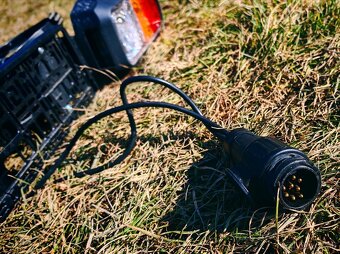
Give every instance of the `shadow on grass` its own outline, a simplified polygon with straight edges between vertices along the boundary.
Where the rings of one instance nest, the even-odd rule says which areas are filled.
[[[227,231],[241,231],[248,230],[251,223],[251,228],[256,228],[266,223],[269,219],[273,218],[273,213],[266,209],[254,210],[247,199],[230,179],[226,172],[227,160],[220,147],[215,144],[215,148],[210,149],[206,152],[201,160],[193,164],[187,171],[187,182],[179,194],[179,197],[173,210],[162,218],[161,222],[169,225],[164,229],[168,232],[167,237],[174,238],[186,238],[187,231],[194,231],[197,233],[205,231],[220,233]],[[212,144],[203,144],[210,146]]]
[[[196,139],[202,148],[206,150],[201,160],[192,164],[186,172],[187,177],[187,181],[178,195],[179,197],[174,208],[160,220],[160,224],[167,224],[162,230],[171,238],[184,238],[187,236],[182,231],[192,231],[199,232],[208,231],[220,233],[227,231],[243,231],[248,229],[250,221],[252,228],[265,224],[267,220],[273,218],[273,214],[264,209],[255,213],[249,202],[234,183],[230,179],[226,172],[227,162],[226,156],[223,152],[221,146],[215,141],[204,142],[199,139],[195,133],[187,132],[181,134],[169,132],[161,138],[153,136],[139,136],[138,139],[142,142],[148,142],[151,146],[163,144],[168,140],[180,140],[185,143],[188,138]],[[104,142],[111,142],[123,147],[127,144],[126,140],[112,136],[106,136]],[[94,155],[88,152],[77,157],[77,160],[87,160]]]

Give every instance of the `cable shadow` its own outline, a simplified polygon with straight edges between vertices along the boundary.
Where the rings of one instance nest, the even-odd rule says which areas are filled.
[[[148,135],[142,135],[137,137],[137,142],[139,141],[143,143],[148,142],[151,146],[160,145],[165,147],[171,145],[171,142],[166,141],[174,141],[181,140],[184,146],[190,139],[198,139],[197,134],[193,132],[188,131],[181,133],[177,133],[170,131],[160,136]],[[91,165],[93,164],[99,151],[99,147],[90,145],[92,143],[87,143],[86,145],[77,149],[77,151],[74,151],[73,155],[63,161],[62,166],[65,166],[69,164],[73,164],[84,165],[84,164]],[[111,143],[116,145],[123,149],[125,149],[130,144],[128,139],[120,137],[115,136],[114,134],[106,135],[101,138],[104,143]],[[130,153],[123,154],[122,152],[115,158],[118,158],[118,156],[122,156],[121,161],[113,165],[116,165],[130,156]],[[70,176],[64,176],[54,180],[55,183],[62,182],[70,178]],[[83,171],[92,170],[89,168],[83,168],[78,171],[74,171],[73,173],[76,174]],[[95,141],[92,136],[82,135],[89,140]],[[86,174],[74,176],[80,178],[87,176]],[[105,170],[113,166],[111,165],[106,168]],[[105,163],[104,168],[107,164],[109,163]],[[202,144],[204,142],[198,141]],[[101,152],[103,152],[101,148]]]
[[[204,231],[212,231],[217,233],[221,233],[227,231],[239,231],[248,229],[250,224],[252,228],[261,226],[274,216],[268,209],[261,209],[256,211],[251,207],[249,202],[234,183],[229,178],[226,172],[227,159],[225,154],[222,152],[222,148],[215,143],[215,148],[210,149],[206,152],[201,160],[193,164],[187,171],[187,181],[180,192],[176,205],[172,211],[167,214],[161,219],[161,223],[166,225],[163,232],[170,238],[184,238],[189,237],[183,231],[194,231],[197,233]]]
[[[193,132],[188,131],[181,133],[176,133],[172,131],[167,132],[167,133],[160,136],[155,136],[151,134],[147,135],[142,135],[137,137],[137,142],[145,143],[148,142],[152,146],[160,145],[165,146],[171,145],[171,143],[166,144],[168,140],[176,141],[180,140],[184,144],[191,139],[197,139],[197,134]],[[99,149],[97,146],[92,146],[92,143],[88,143],[83,147],[78,148],[78,150],[74,152],[73,158],[69,158],[64,161],[62,165],[65,165],[73,163],[80,162],[89,161],[89,164],[91,164],[95,158],[98,153]],[[129,144],[128,138],[118,137],[113,134],[109,134],[102,137],[102,143],[111,143],[116,145],[123,149]],[[97,142],[92,136],[82,135],[89,140],[92,140],[92,142]],[[105,147],[100,149],[103,152],[107,152]],[[124,159],[132,155],[128,154]],[[90,146],[92,148],[86,148]],[[79,178],[84,177],[83,175]]]
[[[229,178],[226,171],[228,163],[228,159],[221,146],[215,141],[204,142],[193,132],[175,133],[170,131],[162,136],[143,135],[138,137],[138,140],[144,143],[148,141],[151,146],[162,144],[166,146],[172,143],[165,144],[167,140],[180,140],[184,143],[191,139],[197,140],[202,148],[206,150],[202,159],[190,166],[186,173],[187,181],[180,192],[174,208],[159,220],[162,227],[162,231],[170,238],[185,238],[189,235],[181,234],[185,231],[193,231],[197,232],[210,231],[221,233],[226,231],[245,230],[249,228],[250,221],[252,228],[262,226],[273,217],[273,214],[266,209],[256,211],[251,207],[249,202],[234,183]],[[117,144],[123,148],[128,142],[124,139],[112,136],[106,136],[104,142],[111,142]],[[94,155],[88,152],[87,153],[78,155],[76,160],[87,160]],[[61,178],[56,181],[65,180]],[[70,159],[67,163],[71,163]]]

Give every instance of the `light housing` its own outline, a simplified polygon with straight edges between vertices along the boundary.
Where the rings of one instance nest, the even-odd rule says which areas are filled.
[[[78,0],[74,6],[71,16],[77,42],[89,65],[98,68],[105,68],[112,69],[117,71],[134,66],[138,61],[151,43],[157,36],[161,30],[162,16],[161,11],[157,0]]]

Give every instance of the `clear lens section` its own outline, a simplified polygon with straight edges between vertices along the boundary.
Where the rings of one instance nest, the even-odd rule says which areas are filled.
[[[112,17],[115,24],[117,30],[118,36],[123,46],[124,51],[128,59],[131,64],[135,64],[138,59],[138,55],[144,47],[144,37],[138,21],[129,0],[122,0],[116,9],[112,11]]]

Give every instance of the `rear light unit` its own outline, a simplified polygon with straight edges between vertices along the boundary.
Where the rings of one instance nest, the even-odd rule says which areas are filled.
[[[0,222],[4,220],[21,196],[29,187],[39,172],[47,174],[44,161],[48,160],[63,141],[68,132],[67,126],[79,114],[72,108],[78,108],[88,104],[93,96],[95,91],[108,82],[92,71],[83,70],[79,66],[88,65],[93,67],[111,69],[119,76],[128,72],[129,68],[136,64],[151,43],[157,36],[161,30],[162,16],[157,0],[77,0],[72,12],[71,17],[75,33],[75,39],[70,37],[62,25],[62,20],[59,14],[55,13],[31,27],[0,47]]]
[[[93,67],[113,69],[117,71],[134,66],[138,61],[146,50],[152,41],[156,38],[160,31],[162,22],[162,16],[158,1],[153,0],[78,0],[75,5],[72,11],[71,16],[77,42],[88,63]]]

